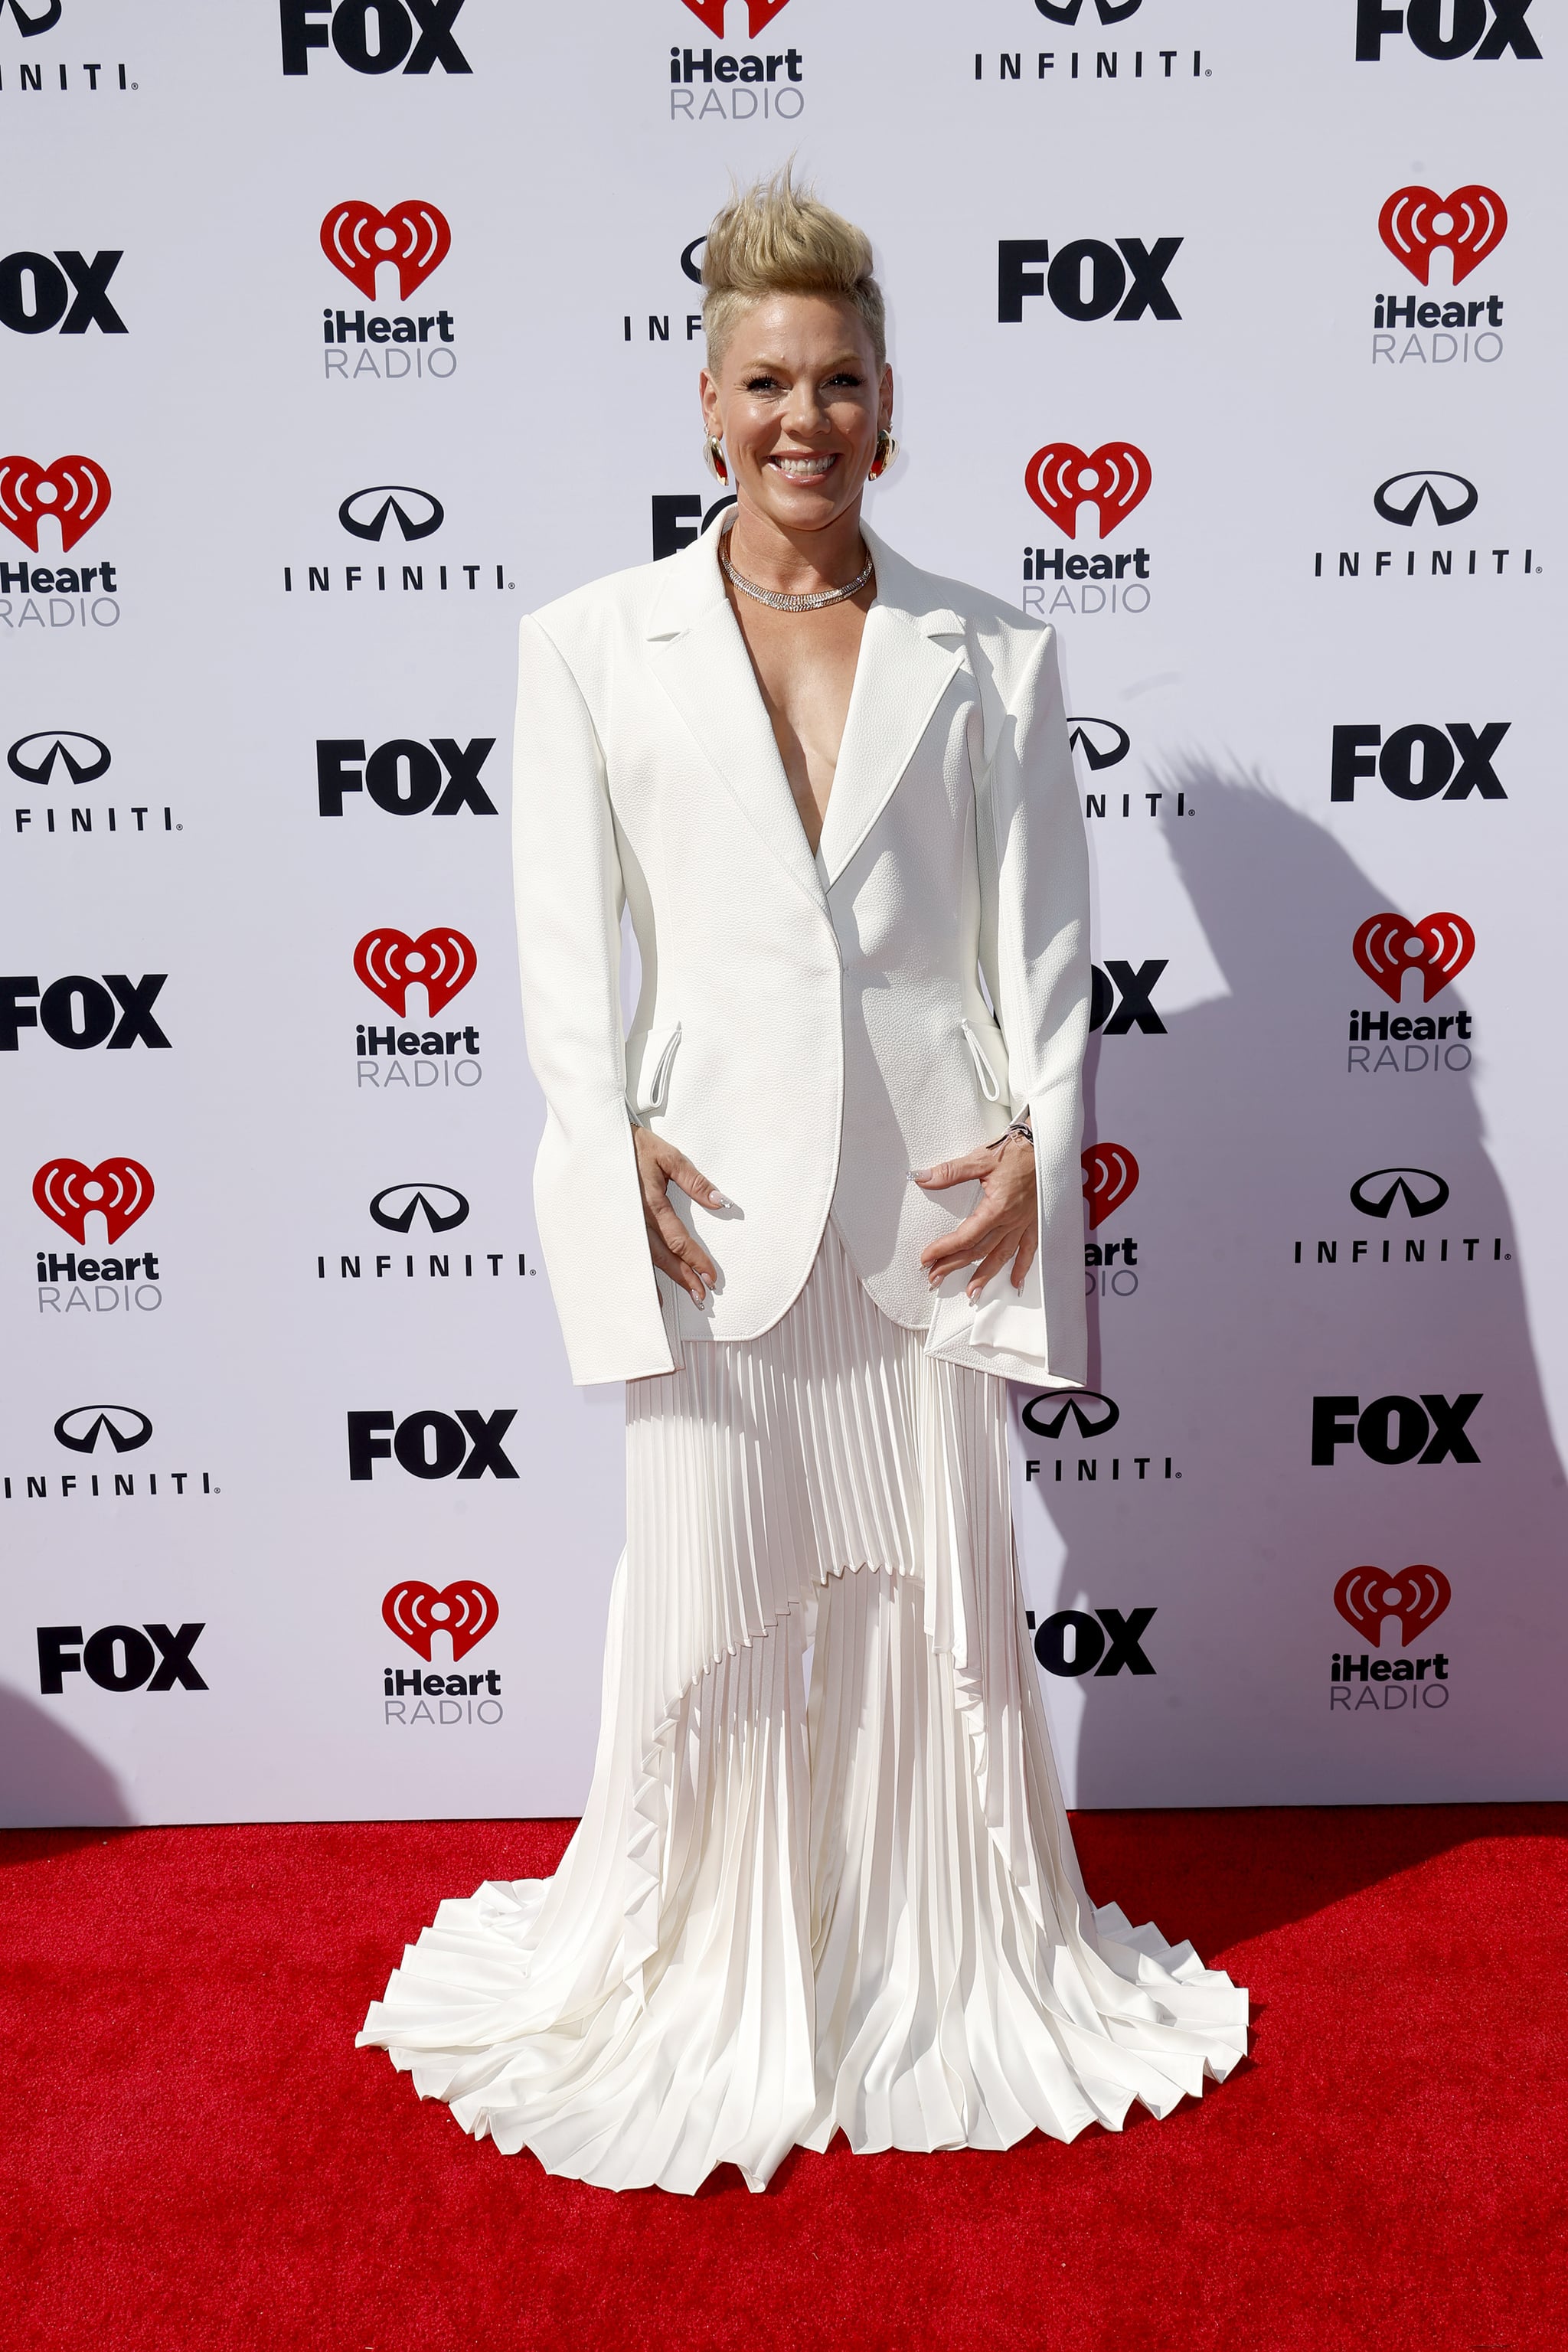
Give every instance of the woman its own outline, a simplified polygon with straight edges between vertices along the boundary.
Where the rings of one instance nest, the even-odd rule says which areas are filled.
[[[516,754],[516,887],[528,1048],[549,1108],[535,1175],[539,1232],[576,1381],[626,1381],[628,1538],[612,1597],[599,1751],[586,1811],[556,1876],[444,1903],[363,2029],[472,2132],[596,2184],[692,2189],[726,2160],[761,2189],[789,2147],[1005,2147],[1035,2127],[1068,2139],[1093,2119],[1119,2128],[1134,2097],[1162,2116],[1245,2050],[1246,1994],[1083,1892],[1055,1778],[1017,1582],[1007,1483],[1006,1379],[1068,1387],[1085,1380],[1079,1092],[1089,995],[1086,856],[1050,633],[978,591],[916,571],[863,525],[862,488],[891,461],[893,388],[868,239],[782,176],[726,206],[706,240],[702,402],[711,467],[735,489],[735,512],[672,560],[597,582],[523,621]],[[618,979],[623,905],[641,949],[642,995],[624,1036]]]

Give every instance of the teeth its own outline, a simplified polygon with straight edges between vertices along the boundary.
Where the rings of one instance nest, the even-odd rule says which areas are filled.
[[[828,470],[833,460],[829,457],[818,458],[796,458],[776,457],[773,462],[781,470],[792,478],[806,478],[822,474]]]

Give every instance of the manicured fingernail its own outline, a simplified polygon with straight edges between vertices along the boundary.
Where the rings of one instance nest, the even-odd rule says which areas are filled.
[[[928,1181],[932,1171],[929,1170],[919,1171],[910,1170],[908,1173],[910,1180],[918,1183]]]
[[[713,1202],[717,1207],[725,1210],[732,1210],[735,1204],[714,1188],[710,1196]]]

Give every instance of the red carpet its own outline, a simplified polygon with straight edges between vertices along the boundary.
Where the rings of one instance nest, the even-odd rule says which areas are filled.
[[[696,2200],[585,2190],[472,2141],[352,2035],[402,1948],[444,1895],[552,1866],[565,1825],[500,1823],[5,1833],[5,2053],[0,2123],[9,2251],[0,2341],[117,2352],[491,2352],[491,2347],[942,2347],[1136,2352],[1555,2352],[1568,2338],[1568,1806],[1082,1815],[1076,1825],[1091,1892],[1193,1941],[1254,1990],[1254,2058],[1199,2104],[1065,2147],[1036,2139],[1007,2154],[791,2157],[763,2199],[723,2173]]]

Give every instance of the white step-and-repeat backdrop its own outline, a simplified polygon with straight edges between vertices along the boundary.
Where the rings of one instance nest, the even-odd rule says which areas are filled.
[[[1037,1651],[1070,1796],[1089,1806],[1562,1795],[1568,1230],[1563,1213],[1562,294],[1562,0],[5,0],[0,27],[7,195],[0,258],[1,1227],[4,1231],[0,1724],[6,1820],[26,1822],[572,1812],[587,1785],[607,1586],[621,1538],[621,1395],[572,1391],[536,1247],[529,1174],[541,1108],[523,1056],[508,883],[507,750],[517,615],[581,581],[683,544],[715,496],[699,463],[700,240],[727,187],[795,156],[873,236],[890,307],[902,455],[873,498],[875,524],[920,563],[982,582],[1059,625],[1096,878],[1097,996],[1085,1187],[1094,1393],[1016,1399],[1017,1506]]]

